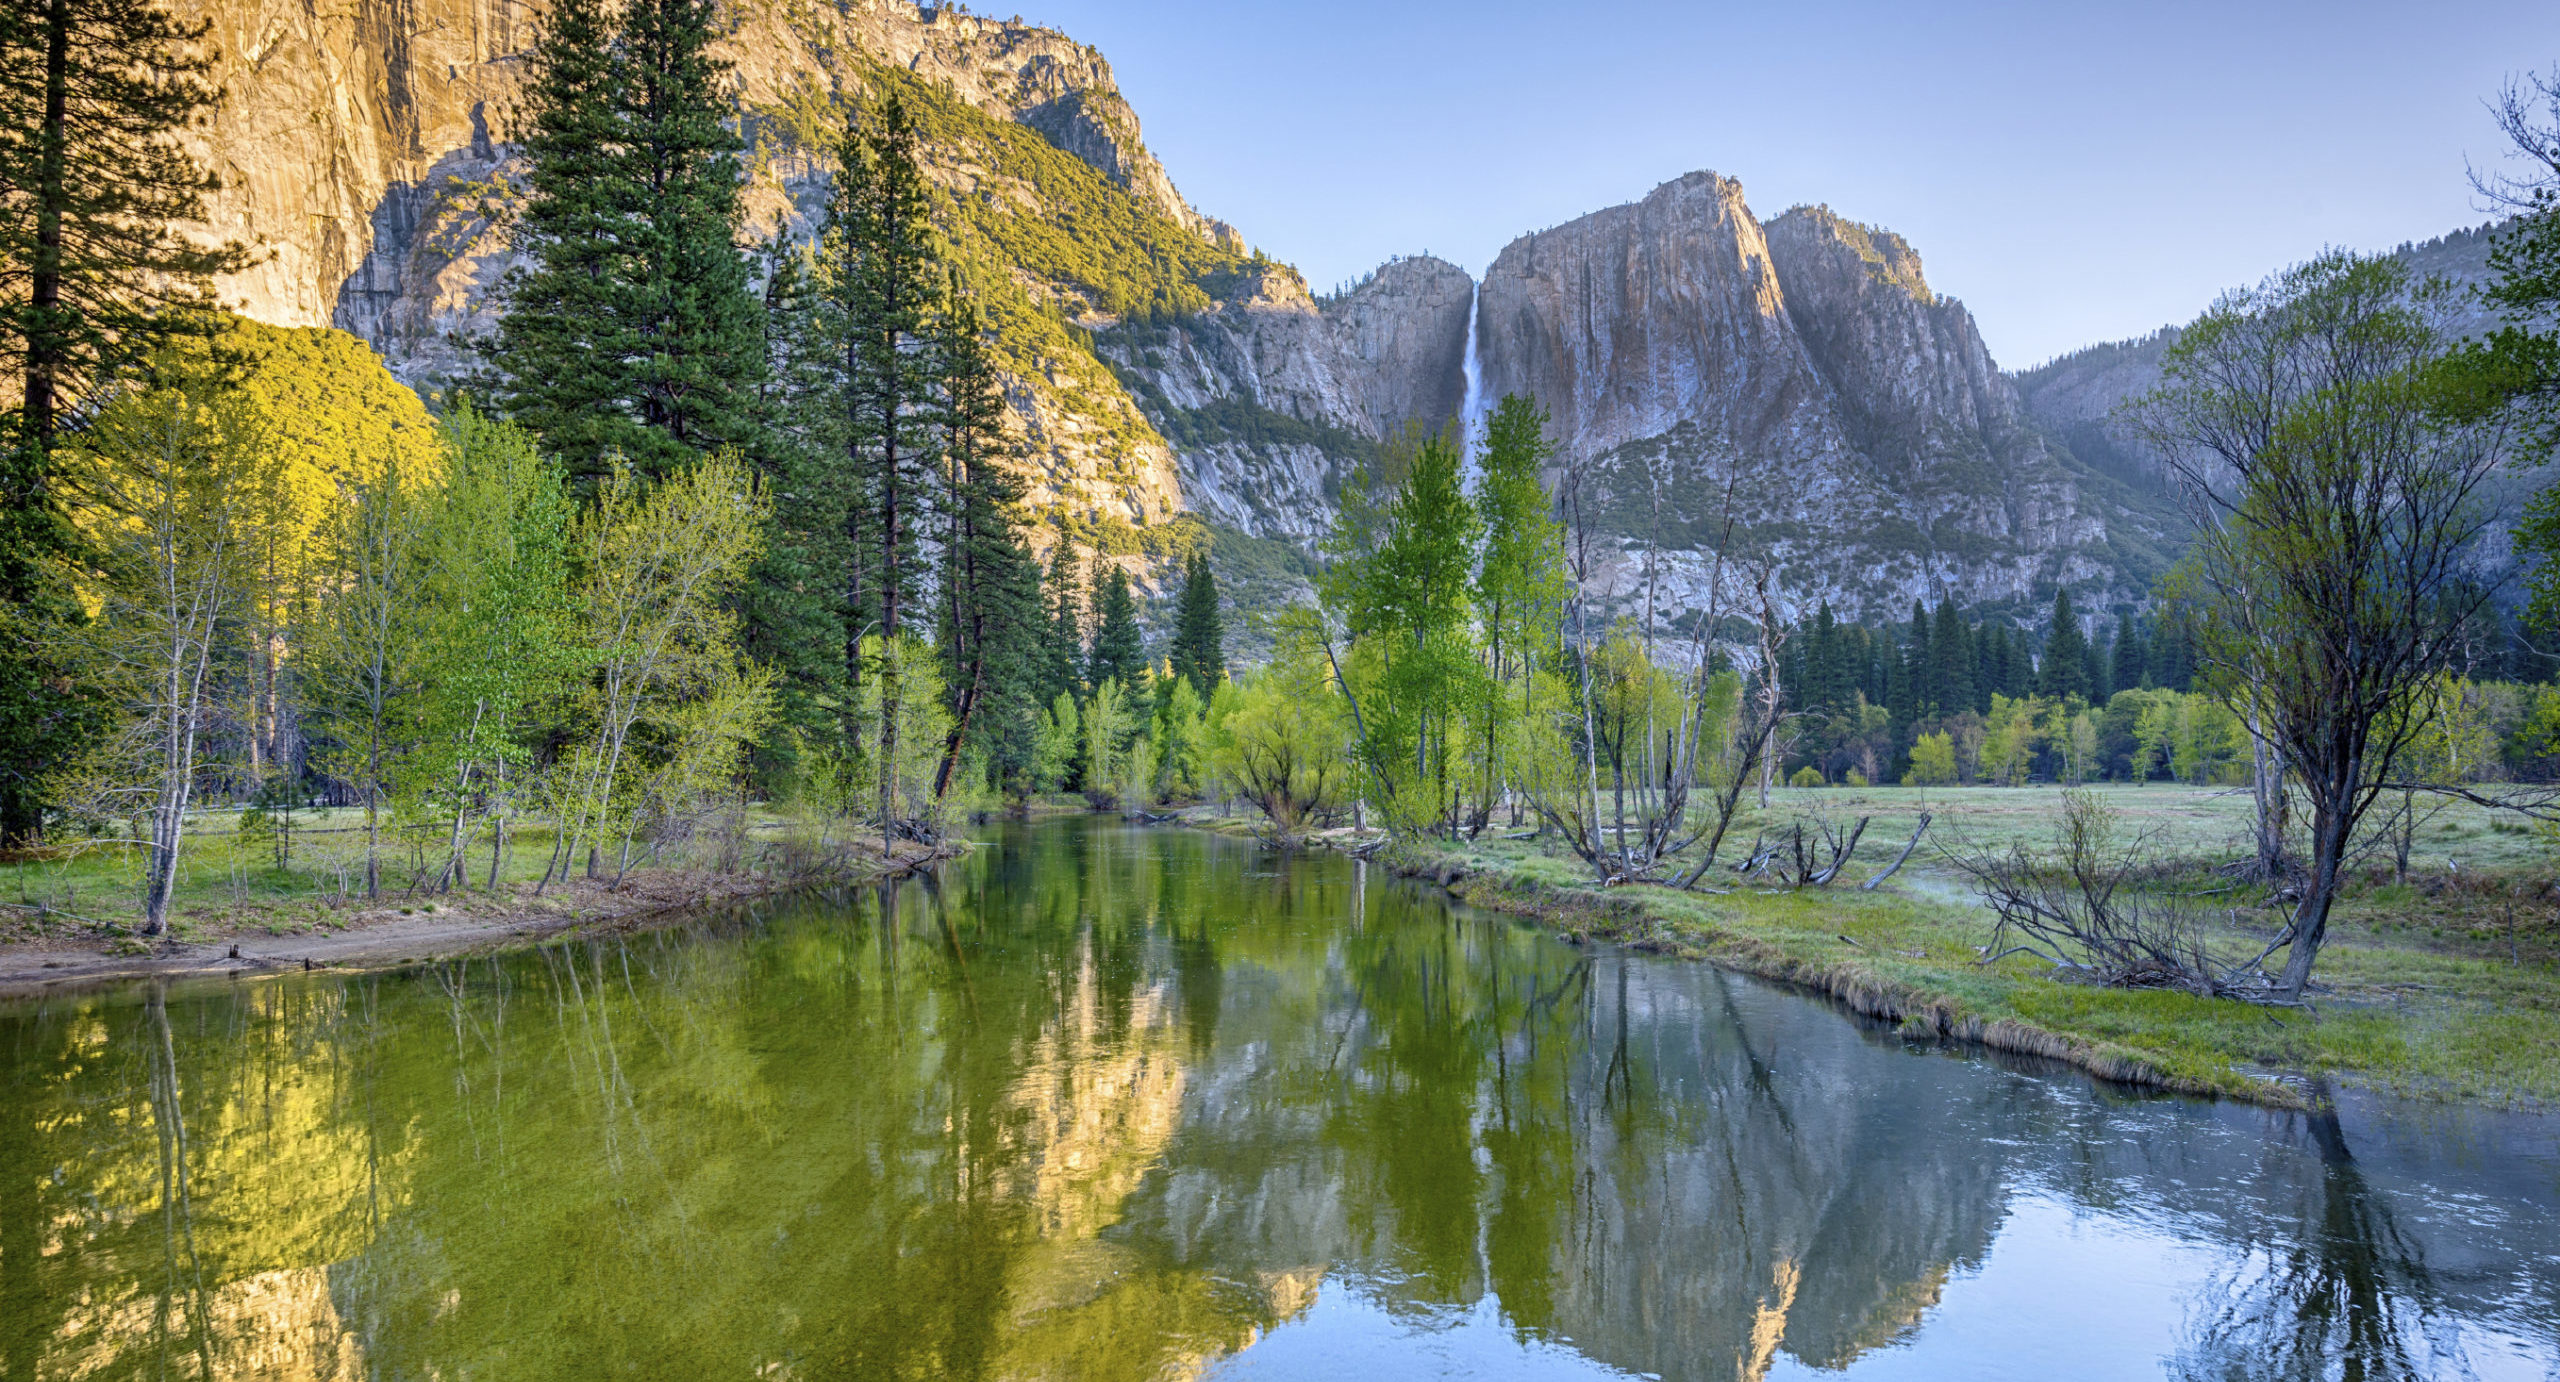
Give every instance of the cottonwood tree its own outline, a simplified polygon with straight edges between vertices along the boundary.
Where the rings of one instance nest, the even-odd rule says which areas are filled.
[[[261,510],[269,506],[263,417],[198,360],[170,360],[163,377],[111,400],[65,459],[91,517],[89,537],[104,576],[93,584],[98,614],[72,633],[78,643],[61,654],[109,691],[116,715],[112,734],[89,758],[81,775],[87,799],[115,815],[134,814],[143,824],[142,933],[157,936],[165,931],[225,640],[246,604]]]
[[[2482,489],[2504,459],[2504,419],[2469,408],[2442,366],[2454,348],[2455,293],[2440,281],[2416,283],[2399,263],[2334,252],[2219,300],[2165,356],[2163,385],[2134,411],[2135,422],[2167,458],[2198,532],[2176,578],[2197,613],[2196,654],[2219,695],[2256,719],[2310,806],[2309,859],[2286,937],[2291,949],[2271,996],[2297,1002],[2310,979],[2356,829],[2389,785],[2422,725],[2409,703],[2463,653],[2466,624],[2489,597],[2473,566],[2475,543],[2494,518]]]
[[[411,765],[412,792],[442,802],[450,822],[445,861],[432,885],[440,890],[464,881],[464,848],[475,815],[489,824],[488,887],[497,886],[507,848],[509,814],[537,764],[531,741],[539,713],[562,702],[582,662],[575,609],[570,602],[568,548],[573,509],[559,473],[520,428],[465,406],[445,419],[448,471],[429,497],[420,553],[425,596],[418,750]]]
[[[1455,820],[1450,775],[1474,699],[1471,685],[1481,674],[1471,631],[1472,588],[1482,520],[1463,492],[1461,447],[1454,434],[1413,430],[1387,451],[1386,464],[1403,474],[1390,488],[1364,476],[1350,490],[1371,496],[1363,503],[1345,502],[1343,519],[1327,544],[1335,563],[1323,583],[1322,598],[1345,632],[1337,670],[1356,715],[1356,752],[1389,822],[1400,831],[1424,831]]]
[[[741,750],[762,729],[770,709],[770,674],[739,656],[731,597],[755,557],[765,515],[744,462],[724,451],[649,488],[627,467],[609,474],[574,529],[570,550],[583,577],[576,598],[586,617],[581,643],[592,661],[584,708],[587,739],[555,773],[559,837],[542,885],[567,872],[583,846],[592,877],[604,843],[616,846],[618,885],[643,826],[664,823],[693,796],[728,782]]]
[[[422,547],[428,510],[421,483],[394,458],[378,476],[352,485],[330,517],[327,546],[331,559],[320,580],[323,592],[303,633],[303,680],[328,739],[319,763],[358,793],[364,813],[364,890],[368,899],[379,896],[382,830],[409,752],[418,739],[414,698],[425,666],[430,590]]]

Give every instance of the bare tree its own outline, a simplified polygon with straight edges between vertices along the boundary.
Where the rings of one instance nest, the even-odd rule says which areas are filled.
[[[2198,655],[2213,689],[2239,713],[2254,714],[2311,808],[2307,873],[2285,937],[2291,948],[2275,996],[2297,1001],[2309,980],[2355,831],[2418,730],[2406,702],[2460,654],[2464,625],[2489,595],[2472,573],[2473,546],[2493,517],[2482,490],[2503,459],[2503,425],[2459,416],[2447,407],[2436,368],[2451,351],[2452,290],[2438,280],[2416,285],[2398,263],[2334,252],[2218,301],[2167,353],[2164,385],[2132,410],[2136,424],[2167,458],[2198,532],[2179,573],[2182,595],[2204,609]]]
[[[75,634],[81,645],[73,651],[116,696],[120,723],[84,769],[89,802],[112,815],[134,812],[144,822],[143,935],[165,932],[223,640],[244,610],[260,514],[274,500],[269,472],[257,463],[264,448],[261,415],[208,370],[172,362],[162,381],[111,400],[82,441],[73,475],[99,519],[97,543],[106,571],[98,616]]]

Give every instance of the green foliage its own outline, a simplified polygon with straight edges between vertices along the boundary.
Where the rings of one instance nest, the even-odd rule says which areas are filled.
[[[1085,674],[1088,683],[1097,687],[1107,681],[1115,683],[1135,695],[1146,690],[1149,670],[1137,621],[1136,606],[1125,570],[1117,563],[1097,560],[1092,566],[1088,597],[1096,626]]]
[[[1319,816],[1345,806],[1352,788],[1351,727],[1342,699],[1334,689],[1323,652],[1307,637],[1285,640],[1271,663],[1220,690],[1211,707],[1210,765],[1214,775],[1263,812],[1271,827],[1285,836],[1296,833]]]
[[[1378,473],[1362,475],[1327,546],[1336,561],[1323,586],[1324,603],[1340,617],[1350,642],[1343,674],[1359,711],[1358,754],[1383,806],[1400,830],[1418,830],[1440,821],[1448,811],[1449,786],[1475,682],[1481,675],[1470,628],[1475,557],[1482,521],[1462,490],[1460,444],[1450,433],[1434,435],[1416,428],[1384,453]]]
[[[1227,678],[1224,631],[1218,586],[1205,551],[1185,560],[1184,579],[1177,601],[1176,625],[1168,659],[1173,673],[1192,687],[1196,697],[1204,698]]]
[[[1910,766],[1903,780],[1905,786],[1935,786],[1950,785],[1956,781],[1956,762],[1953,744],[1949,735],[1943,732],[1922,735],[1915,742],[1910,753]]]
[[[760,379],[767,361],[759,305],[749,290],[747,261],[737,248],[742,177],[721,88],[729,67],[708,54],[719,29],[713,0],[640,0],[615,8],[594,0],[564,0],[550,9],[530,54],[525,133],[526,196],[514,233],[534,263],[510,288],[507,312],[488,350],[500,403],[510,416],[540,434],[581,488],[592,489],[617,465],[628,464],[652,480],[668,476],[708,451],[755,440]]]

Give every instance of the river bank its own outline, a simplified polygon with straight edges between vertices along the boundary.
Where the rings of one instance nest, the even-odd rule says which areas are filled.
[[[2111,990],[2062,981],[2027,956],[1986,967],[1978,961],[1990,924],[1969,891],[1925,848],[1902,873],[1873,893],[1855,886],[1893,855],[1866,861],[1827,890],[1721,885],[1717,895],[1646,885],[1595,890],[1579,864],[1550,841],[1485,838],[1465,843],[1402,842],[1377,851],[1380,865],[1438,885],[1471,904],[1536,920],[1573,940],[1601,940],[1704,962],[1823,995],[1860,1017],[1897,1023],[1905,1040],[1962,1042],[2056,1060],[2124,1084],[2295,1109],[2323,1103],[2334,1085],[2542,1113],[2560,1111],[2560,972],[2547,905],[2475,870],[2354,887],[2340,905],[2316,976],[2321,987],[2306,1010],[2276,1009],[2173,992]],[[1908,807],[1934,809],[1948,838],[1984,839],[1988,810],[2033,813],[2032,793],[2010,792],[1979,811],[1945,793]],[[1881,791],[1858,806],[1876,814],[1875,838],[1898,839],[1910,829],[1893,794]],[[1189,813],[1186,823],[1231,834],[1250,830],[1247,822]],[[1375,840],[1336,830],[1307,843],[1352,849]],[[2192,810],[2194,805],[2156,793],[2161,812]]]
[[[951,841],[938,845],[901,844],[887,854],[871,843],[846,847],[830,869],[787,872],[660,868],[637,869],[618,885],[576,877],[537,893],[529,882],[503,883],[497,888],[412,897],[390,892],[373,902],[297,898],[189,908],[170,937],[155,940],[79,921],[20,914],[14,933],[0,937],[0,998],[20,997],[148,977],[247,977],[308,969],[384,967],[486,953],[586,930],[631,930],[676,923],[702,910],[822,885],[858,884],[901,876],[966,852],[966,843]]]

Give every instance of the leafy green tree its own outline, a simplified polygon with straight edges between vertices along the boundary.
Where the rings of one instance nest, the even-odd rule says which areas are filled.
[[[672,823],[705,794],[732,786],[740,755],[770,720],[770,674],[741,657],[732,597],[754,560],[766,519],[745,464],[723,451],[650,487],[628,468],[609,474],[572,532],[572,561],[581,577],[575,600],[585,619],[579,642],[589,659],[579,714],[584,734],[553,774],[559,826],[554,855],[543,881],[566,875],[583,847],[591,876],[606,844],[617,849],[616,882],[629,865],[632,843],[648,823]]]
[[[1177,617],[1169,658],[1174,676],[1188,680],[1203,703],[1227,677],[1223,638],[1223,624],[1216,581],[1206,551],[1195,551],[1185,558],[1184,582],[1177,598]]]
[[[142,360],[213,305],[209,277],[246,266],[251,256],[238,243],[204,244],[185,229],[203,218],[203,193],[215,184],[181,141],[219,98],[206,76],[215,59],[200,46],[212,22],[182,23],[152,0],[32,0],[0,12],[0,374],[15,383],[11,405],[0,413],[0,841],[33,840],[43,832],[44,781],[99,727],[105,709],[63,664],[46,660],[41,649],[70,647],[86,614],[71,577],[86,555],[61,490],[57,436],[126,364]]]
[[[541,713],[561,703],[586,665],[569,588],[568,540],[573,511],[559,474],[520,428],[465,406],[450,414],[444,424],[448,458],[446,474],[429,496],[422,538],[424,601],[420,747],[410,763],[419,796],[442,798],[449,821],[446,864],[433,885],[440,890],[465,881],[464,851],[475,820],[489,828],[488,884],[494,888],[502,872],[511,819],[531,794]]]
[[[350,500],[333,511],[328,564],[319,585],[324,592],[304,633],[304,683],[326,733],[320,766],[358,793],[364,812],[364,885],[367,898],[379,896],[382,836],[409,753],[418,742],[415,697],[423,674],[429,591],[423,551],[427,508],[416,478],[395,465],[353,488]]]
[[[1473,592],[1485,672],[1480,707],[1474,717],[1482,750],[1477,812],[1489,812],[1498,789],[1494,776],[1504,727],[1529,710],[1536,673],[1555,666],[1560,652],[1563,609],[1572,587],[1566,569],[1563,527],[1555,518],[1540,475],[1555,449],[1547,434],[1549,416],[1525,395],[1505,395],[1488,418],[1475,504],[1484,537]]]
[[[1910,753],[1910,766],[1904,778],[1905,786],[1929,786],[1948,785],[1955,782],[1957,774],[1954,746],[1950,735],[1943,733],[1922,734],[1915,742]]]
[[[729,66],[709,53],[721,32],[714,0],[638,0],[613,8],[597,0],[564,0],[550,9],[529,55],[526,197],[514,233],[534,265],[508,286],[508,309],[488,350],[500,403],[509,415],[541,435],[581,489],[591,491],[616,464],[628,464],[649,481],[667,477],[713,449],[757,440],[758,383],[768,359],[746,257],[735,247],[741,222],[742,150],[721,91]]]
[[[1089,587],[1096,626],[1086,673],[1087,682],[1097,687],[1107,680],[1116,684],[1125,695],[1134,696],[1148,691],[1149,672],[1136,615],[1136,606],[1125,571],[1118,564],[1095,558]]]
[[[2057,700],[2077,695],[2085,700],[2092,691],[2088,681],[2089,646],[2067,592],[2057,588],[2050,627],[2036,688],[2038,694]]]
[[[1426,829],[1450,812],[1449,776],[1473,679],[1482,675],[1470,629],[1480,515],[1462,492],[1460,447],[1453,435],[1416,432],[1402,448],[1388,448],[1387,468],[1402,472],[1402,480],[1373,507],[1344,506],[1346,518],[1328,544],[1336,562],[1324,581],[1323,599],[1339,614],[1351,645],[1353,665],[1344,671],[1360,715],[1359,753],[1398,829]],[[1361,545],[1358,528],[1366,526],[1370,542]]]
[[[2500,419],[2477,419],[2446,393],[2457,300],[2446,283],[2412,284],[2404,264],[2343,253],[2326,254],[2253,288],[2225,295],[2164,356],[2164,383],[2136,415],[2178,474],[2198,532],[2180,569],[2178,594],[2194,608],[2197,655],[2214,691],[2276,749],[2311,807],[2309,865],[2286,937],[2291,947],[2274,995],[2297,1001],[2309,979],[2358,827],[2421,731],[2406,706],[2470,647],[2469,624],[2490,596],[2473,571],[2473,544],[2492,519],[2485,486],[2505,457]]]
[[[81,772],[85,798],[100,815],[141,822],[143,933],[156,936],[165,930],[224,650],[246,608],[255,571],[255,531],[273,503],[264,416],[204,362],[164,351],[154,378],[110,401],[65,458],[80,490],[95,506],[100,608],[96,619],[63,631],[77,643],[50,653],[57,665],[72,666],[105,691],[114,712],[113,733],[92,747]]]
[[[1296,834],[1314,817],[1345,805],[1351,786],[1350,728],[1342,711],[1342,700],[1332,689],[1324,654],[1305,639],[1284,639],[1271,662],[1234,685],[1229,704],[1217,719],[1210,746],[1211,771],[1264,813],[1272,829],[1284,837]]]

